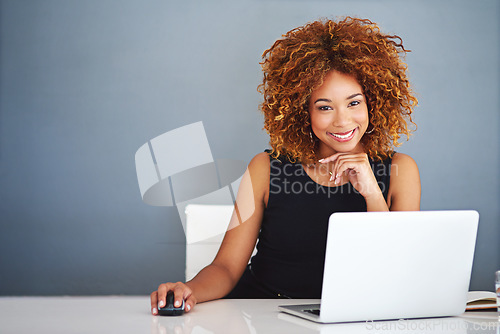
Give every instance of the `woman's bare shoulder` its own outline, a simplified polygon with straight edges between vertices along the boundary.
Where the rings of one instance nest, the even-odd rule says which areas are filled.
[[[392,159],[389,195],[390,211],[398,210],[411,211],[419,210],[420,206],[420,198],[421,190],[419,170],[417,164],[413,158],[408,155],[401,153],[395,153]]]
[[[249,169],[251,173],[256,172],[256,173],[269,171],[270,167],[270,162],[269,153],[265,152],[261,152],[254,156],[251,160],[248,166]]]
[[[269,162],[270,160],[270,153],[269,153],[266,151],[265,151],[257,154],[253,157],[251,161],[256,161],[265,162],[265,161]]]
[[[416,163],[414,159],[410,156],[406,154],[402,153],[394,153],[393,157],[392,158],[392,163],[393,165],[397,165],[398,167],[409,168],[418,168]]]
[[[269,188],[270,176],[270,158],[268,152],[261,152],[253,157],[248,166],[247,173],[249,174],[253,190],[255,196],[257,201],[262,201],[265,207],[267,204]]]

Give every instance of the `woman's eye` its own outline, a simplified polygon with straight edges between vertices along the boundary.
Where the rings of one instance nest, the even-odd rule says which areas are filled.
[[[322,111],[332,110],[332,108],[328,106],[321,106],[317,108]]]
[[[356,106],[360,104],[360,101],[354,101],[350,102],[348,106]]]

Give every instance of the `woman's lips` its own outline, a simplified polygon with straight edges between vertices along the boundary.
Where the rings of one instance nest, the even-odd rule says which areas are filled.
[[[343,133],[335,133],[327,132],[328,135],[334,139],[340,142],[346,142],[350,140],[354,137],[355,132],[357,128],[354,129]]]

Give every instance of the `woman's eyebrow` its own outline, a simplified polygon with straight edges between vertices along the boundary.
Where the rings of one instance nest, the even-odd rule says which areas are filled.
[[[353,94],[347,97],[346,100],[348,100],[360,95],[362,96],[364,94],[360,93],[356,93],[354,94]]]
[[[317,99],[314,103],[322,102],[326,102],[331,103],[332,101],[332,100],[325,98],[319,98],[321,99]],[[346,98],[346,100],[349,100],[357,96],[363,96],[363,94],[361,93],[355,93],[351,95]]]
[[[332,101],[332,100],[324,98],[319,98],[321,99],[317,99],[314,103],[322,102],[326,102],[331,103]]]

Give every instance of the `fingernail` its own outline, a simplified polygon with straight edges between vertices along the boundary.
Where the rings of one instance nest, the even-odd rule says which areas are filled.
[[[154,308],[152,310],[152,314],[155,315],[156,315],[158,311],[156,310],[158,309]]]
[[[317,161],[320,162],[320,163],[324,161],[324,159],[321,159]]]
[[[160,301],[159,303],[159,307],[163,307],[164,305],[164,301]]]
[[[175,307],[179,307],[181,305],[180,301],[175,301],[174,305]]]
[[[188,312],[191,308],[189,304],[186,305],[186,309]]]
[[[334,178],[333,174],[332,176],[331,174],[329,181],[331,182]]]

